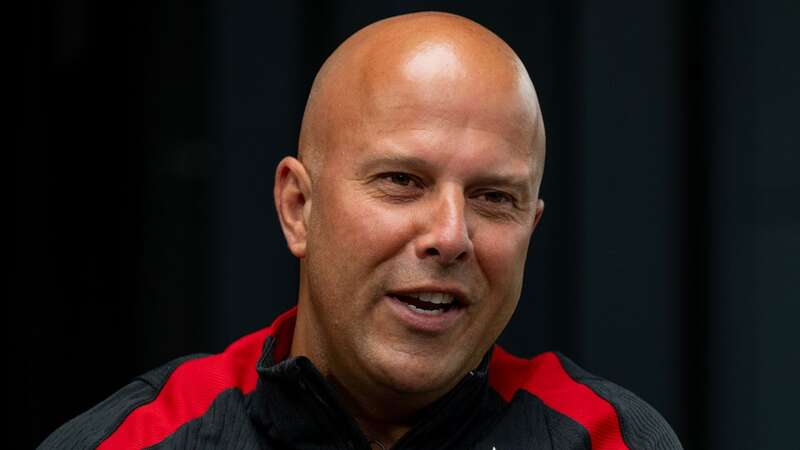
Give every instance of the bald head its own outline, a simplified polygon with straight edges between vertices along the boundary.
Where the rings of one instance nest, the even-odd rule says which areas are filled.
[[[544,128],[534,87],[521,61],[507,44],[481,25],[459,16],[443,13],[427,12],[392,17],[367,26],[346,40],[326,61],[315,78],[304,113],[299,142],[299,157],[310,173],[312,180],[318,175],[327,158],[352,150],[365,119],[374,120],[384,111],[404,111],[415,116],[427,114],[432,121],[447,115],[449,109],[480,113],[501,105],[505,111],[492,120],[515,124],[514,132],[521,134],[526,145],[518,150],[529,153],[534,167],[533,174],[540,182],[545,150]],[[385,123],[380,126],[391,127],[393,123]]]

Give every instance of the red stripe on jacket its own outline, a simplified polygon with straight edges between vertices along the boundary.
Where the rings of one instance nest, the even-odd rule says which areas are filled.
[[[571,418],[583,426],[589,432],[592,450],[627,450],[628,446],[623,441],[618,414],[612,405],[586,386],[572,379],[563,367],[557,355],[551,352],[543,353],[529,360],[516,357],[495,345],[490,365],[489,376],[490,384],[506,402],[510,401],[518,390],[522,389],[536,396],[547,406]]]
[[[278,317],[271,326],[246,336],[234,342],[223,353],[191,360],[181,364],[174,370],[155,399],[133,410],[112,434],[99,445],[98,449],[142,448],[157,444],[171,435],[186,423],[204,415],[218,395],[229,389],[237,389],[246,395],[254,390],[258,379],[256,365],[262,354],[264,341],[268,336],[276,335],[278,346],[273,353],[276,361],[288,356],[297,308],[293,308]]]

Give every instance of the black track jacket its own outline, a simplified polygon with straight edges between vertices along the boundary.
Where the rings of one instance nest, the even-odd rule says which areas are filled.
[[[101,403],[62,426],[41,444],[41,448],[81,448],[124,449],[128,448],[321,449],[369,450],[369,444],[330,386],[306,357],[288,358],[296,315],[295,308],[278,317],[271,326],[238,340],[219,355],[184,357],[139,377]],[[547,352],[529,360],[516,358],[496,345],[475,371],[470,372],[452,391],[423,411],[418,424],[397,442],[393,449],[468,449],[491,450],[544,449],[681,449],[680,443],[666,421],[651,407],[630,392],[583,370],[561,354]]]

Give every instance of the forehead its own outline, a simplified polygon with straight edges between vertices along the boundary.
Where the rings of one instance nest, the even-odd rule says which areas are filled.
[[[393,80],[374,81],[362,84],[363,94],[357,120],[350,122],[345,145],[356,159],[362,153],[386,152],[394,154],[413,151],[419,156],[431,159],[439,157],[481,160],[485,162],[511,160],[530,172],[535,172],[531,166],[535,163],[534,152],[536,126],[534,113],[531,107],[517,92],[516,81],[502,80],[497,84],[492,84],[459,67],[446,67],[447,72],[432,72],[424,62],[426,58],[442,52],[441,47],[424,56],[417,55],[405,68],[413,74],[404,73],[396,74]]]
[[[497,150],[502,150],[517,157],[526,157],[534,155],[535,133],[535,124],[530,115],[512,105],[513,100],[500,95],[482,95],[474,90],[474,95],[464,94],[470,90],[451,84],[429,83],[422,88],[415,86],[396,86],[384,90],[381,95],[372,96],[362,107],[361,119],[353,129],[355,140],[377,140],[391,137],[424,138],[431,140],[443,139],[462,140],[461,146],[491,145]]]

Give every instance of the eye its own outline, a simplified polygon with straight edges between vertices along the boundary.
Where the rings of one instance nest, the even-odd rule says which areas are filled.
[[[401,186],[409,186],[414,181],[410,175],[404,173],[400,173],[394,172],[396,173],[389,173],[382,175],[384,179],[396,185]]]
[[[490,203],[505,203],[514,204],[515,200],[512,196],[504,192],[498,191],[488,191],[480,194],[478,198],[482,198]]]
[[[376,197],[382,198],[394,202],[405,203],[419,198],[424,192],[425,186],[422,180],[418,176],[403,172],[386,172],[375,175],[371,180],[374,188],[373,193]]]

